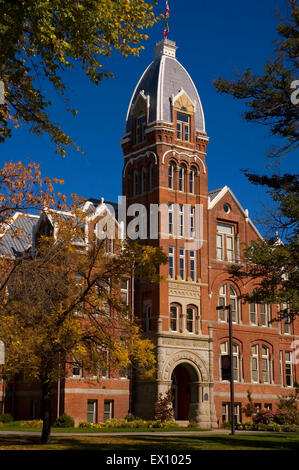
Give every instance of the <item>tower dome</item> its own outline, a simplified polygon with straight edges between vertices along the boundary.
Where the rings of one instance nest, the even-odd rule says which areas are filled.
[[[176,43],[166,39],[157,44],[155,50],[155,58],[142,75],[135,89],[129,105],[126,120],[126,135],[132,131],[132,118],[139,99],[143,99],[148,109],[148,123],[159,121],[163,121],[169,123],[173,123],[172,112],[174,102],[181,99],[181,104],[187,103],[193,108],[195,121],[195,130],[205,134],[205,120],[202,106],[198,92],[189,74],[176,58]]]

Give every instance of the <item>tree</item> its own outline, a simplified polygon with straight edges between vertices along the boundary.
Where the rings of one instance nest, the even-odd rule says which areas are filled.
[[[243,411],[246,417],[251,418],[256,412],[255,404],[254,403],[252,399],[252,393],[249,388],[247,391],[247,396],[248,402],[245,406],[242,411]]]
[[[17,264],[7,283],[7,290],[2,290],[0,310],[0,337],[6,346],[6,362],[3,372],[6,379],[22,371],[26,380],[41,383],[42,399],[42,416],[43,422],[42,441],[46,443],[50,435],[51,421],[51,384],[67,375],[69,367],[79,362],[94,375],[98,374],[99,367],[107,367],[107,351],[111,365],[116,369],[122,369],[131,364],[147,377],[151,377],[155,369],[154,345],[148,339],[142,339],[140,329],[127,306],[122,303],[119,295],[121,278],[130,276],[132,270],[138,276],[156,281],[159,263],[165,263],[167,259],[160,249],[141,246],[135,243],[127,243],[123,246],[118,244],[117,256],[106,256],[101,242],[90,243],[87,250],[78,249],[78,239],[82,237],[82,215],[79,210],[71,217],[66,217],[59,212],[54,223],[58,237],[40,235],[37,239],[34,251],[24,256],[21,262]]]
[[[159,397],[155,405],[155,419],[161,420],[162,422],[174,420],[173,399],[173,393],[171,389],[170,389],[165,393],[164,397],[162,393],[159,394]]]
[[[252,296],[246,296],[246,300],[289,304],[282,315],[295,315],[299,313],[298,281],[298,255],[299,231],[298,227],[299,213],[299,192],[298,175],[287,174],[283,175],[275,174],[271,176],[255,174],[245,169],[245,176],[254,184],[268,187],[268,191],[274,202],[274,209],[270,211],[270,228],[272,232],[271,236],[244,249],[245,266],[233,266],[230,270],[231,274],[238,278],[252,278],[256,280],[257,288]],[[299,111],[298,102],[293,100],[294,92],[297,82],[297,76],[299,49],[298,33],[299,15],[299,8],[296,0],[289,0],[290,12],[290,17],[279,24],[277,29],[281,40],[276,41],[275,58],[267,62],[264,71],[264,75],[254,75],[249,68],[237,81],[219,79],[214,82],[218,92],[230,94],[238,99],[245,99],[247,108],[244,116],[246,121],[260,123],[269,126],[272,135],[282,138],[284,144],[270,154],[274,157],[284,157],[286,153],[295,150],[298,146],[298,133]],[[276,231],[278,236],[272,236]]]
[[[63,0],[40,0],[12,1],[0,0],[0,79],[5,85],[5,105],[0,107],[0,142],[11,136],[13,127],[24,123],[31,125],[31,131],[37,135],[48,133],[56,147],[56,152],[64,155],[67,147],[74,142],[63,130],[60,125],[52,120],[49,113],[52,102],[47,98],[42,90],[41,84],[47,83],[53,86],[55,90],[64,100],[68,111],[76,115],[77,111],[70,108],[70,101],[66,96],[67,88],[62,77],[66,70],[74,68],[79,63],[92,83],[99,84],[103,77],[108,78],[113,75],[101,63],[103,59],[109,57],[114,49],[126,57],[131,54],[138,55],[142,48],[141,41],[148,39],[143,30],[153,25],[158,20],[153,11],[156,0]]]

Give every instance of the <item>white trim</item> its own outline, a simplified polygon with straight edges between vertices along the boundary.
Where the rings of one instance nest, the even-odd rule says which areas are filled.
[[[127,126],[130,115],[130,113],[133,101],[134,98],[138,88],[140,84],[148,70],[154,62],[155,61],[151,62],[142,75],[135,88],[130,101],[126,117],[126,128],[127,130]]]
[[[198,159],[202,164],[204,173],[205,175],[206,173],[206,168],[204,163],[202,159],[199,157],[195,155],[191,155],[184,152],[179,152],[175,150],[170,150],[165,152],[162,158],[162,164],[164,164],[166,155],[170,153],[172,153],[174,157],[176,153],[179,157],[180,156],[184,155],[189,158],[193,158],[195,161],[196,163]]]
[[[123,176],[125,175],[127,168],[130,163],[132,163],[140,158],[144,157],[148,157],[149,158],[151,153],[154,156],[155,160],[155,165],[159,164],[158,163],[158,158],[155,152],[151,151],[147,151],[146,153],[136,156],[138,157],[133,157],[129,159],[124,167],[123,172]]]
[[[174,106],[175,101],[177,101],[180,96],[185,95],[187,95],[186,96],[193,106],[194,108],[194,113],[196,113],[196,101],[194,102],[190,97],[186,91],[182,88],[177,94],[178,95],[172,95],[171,100],[172,98],[172,105]]]

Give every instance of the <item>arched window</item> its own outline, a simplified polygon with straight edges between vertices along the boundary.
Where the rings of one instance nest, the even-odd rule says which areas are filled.
[[[257,344],[251,346],[251,381],[255,383],[258,383],[259,381],[259,348]]]
[[[173,189],[174,189],[174,175],[175,167],[174,163],[171,162],[169,165],[168,172],[168,188]]]
[[[262,345],[262,354],[261,358],[262,362],[262,378],[264,383],[270,383],[270,355],[269,348],[264,345]]]
[[[185,179],[186,169],[185,165],[182,165],[179,170],[179,191],[185,191]]]
[[[224,308],[217,311],[219,312],[218,316],[218,320],[221,322],[228,322],[228,310],[223,307],[230,305],[231,309],[232,319],[233,323],[239,323],[241,318],[240,311],[240,302],[239,304],[237,293],[235,289],[232,285],[228,285],[224,284],[219,291],[218,301],[218,305]]]
[[[186,324],[186,328],[188,332],[193,333],[194,331],[195,319],[195,315],[196,311],[194,307],[193,306],[189,306],[187,307]]]
[[[235,381],[239,382],[241,377],[240,370],[240,358],[239,345],[235,343],[233,343],[233,369],[234,381]],[[225,343],[220,344],[220,352],[221,356],[224,355],[228,355],[229,353],[229,349],[228,342],[223,342]],[[220,372],[221,370],[221,359],[220,361]],[[222,378],[222,374],[220,373],[221,380],[223,380]]]
[[[178,307],[176,306],[171,306],[170,309],[170,330],[173,331],[178,331]]]
[[[193,194],[195,191],[195,181],[196,169],[195,167],[191,167],[189,175],[189,192]]]

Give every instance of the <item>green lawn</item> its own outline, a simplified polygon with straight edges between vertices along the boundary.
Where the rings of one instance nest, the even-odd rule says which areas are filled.
[[[52,433],[106,433],[122,432],[126,433],[128,432],[132,433],[149,432],[178,432],[199,431],[198,427],[185,427],[174,426],[167,428],[128,428],[116,428],[118,427],[111,428],[81,428],[77,427],[71,428],[58,428],[52,427],[51,430]],[[20,426],[19,424],[12,423],[0,426],[0,431],[15,431],[30,432],[34,432],[41,433],[41,428],[32,427],[28,426]]]
[[[154,450],[158,450],[162,451],[169,450],[179,451],[204,450],[284,450],[299,451],[299,434],[258,434],[240,434],[235,436],[223,435],[204,435],[196,436],[192,435],[170,436],[165,436],[161,437],[150,434],[147,436],[139,436],[132,434],[132,436],[71,436],[51,437],[49,443],[46,445],[39,444],[39,436],[10,436],[0,435],[0,450],[103,450],[107,451],[124,450],[146,450],[150,452]]]

